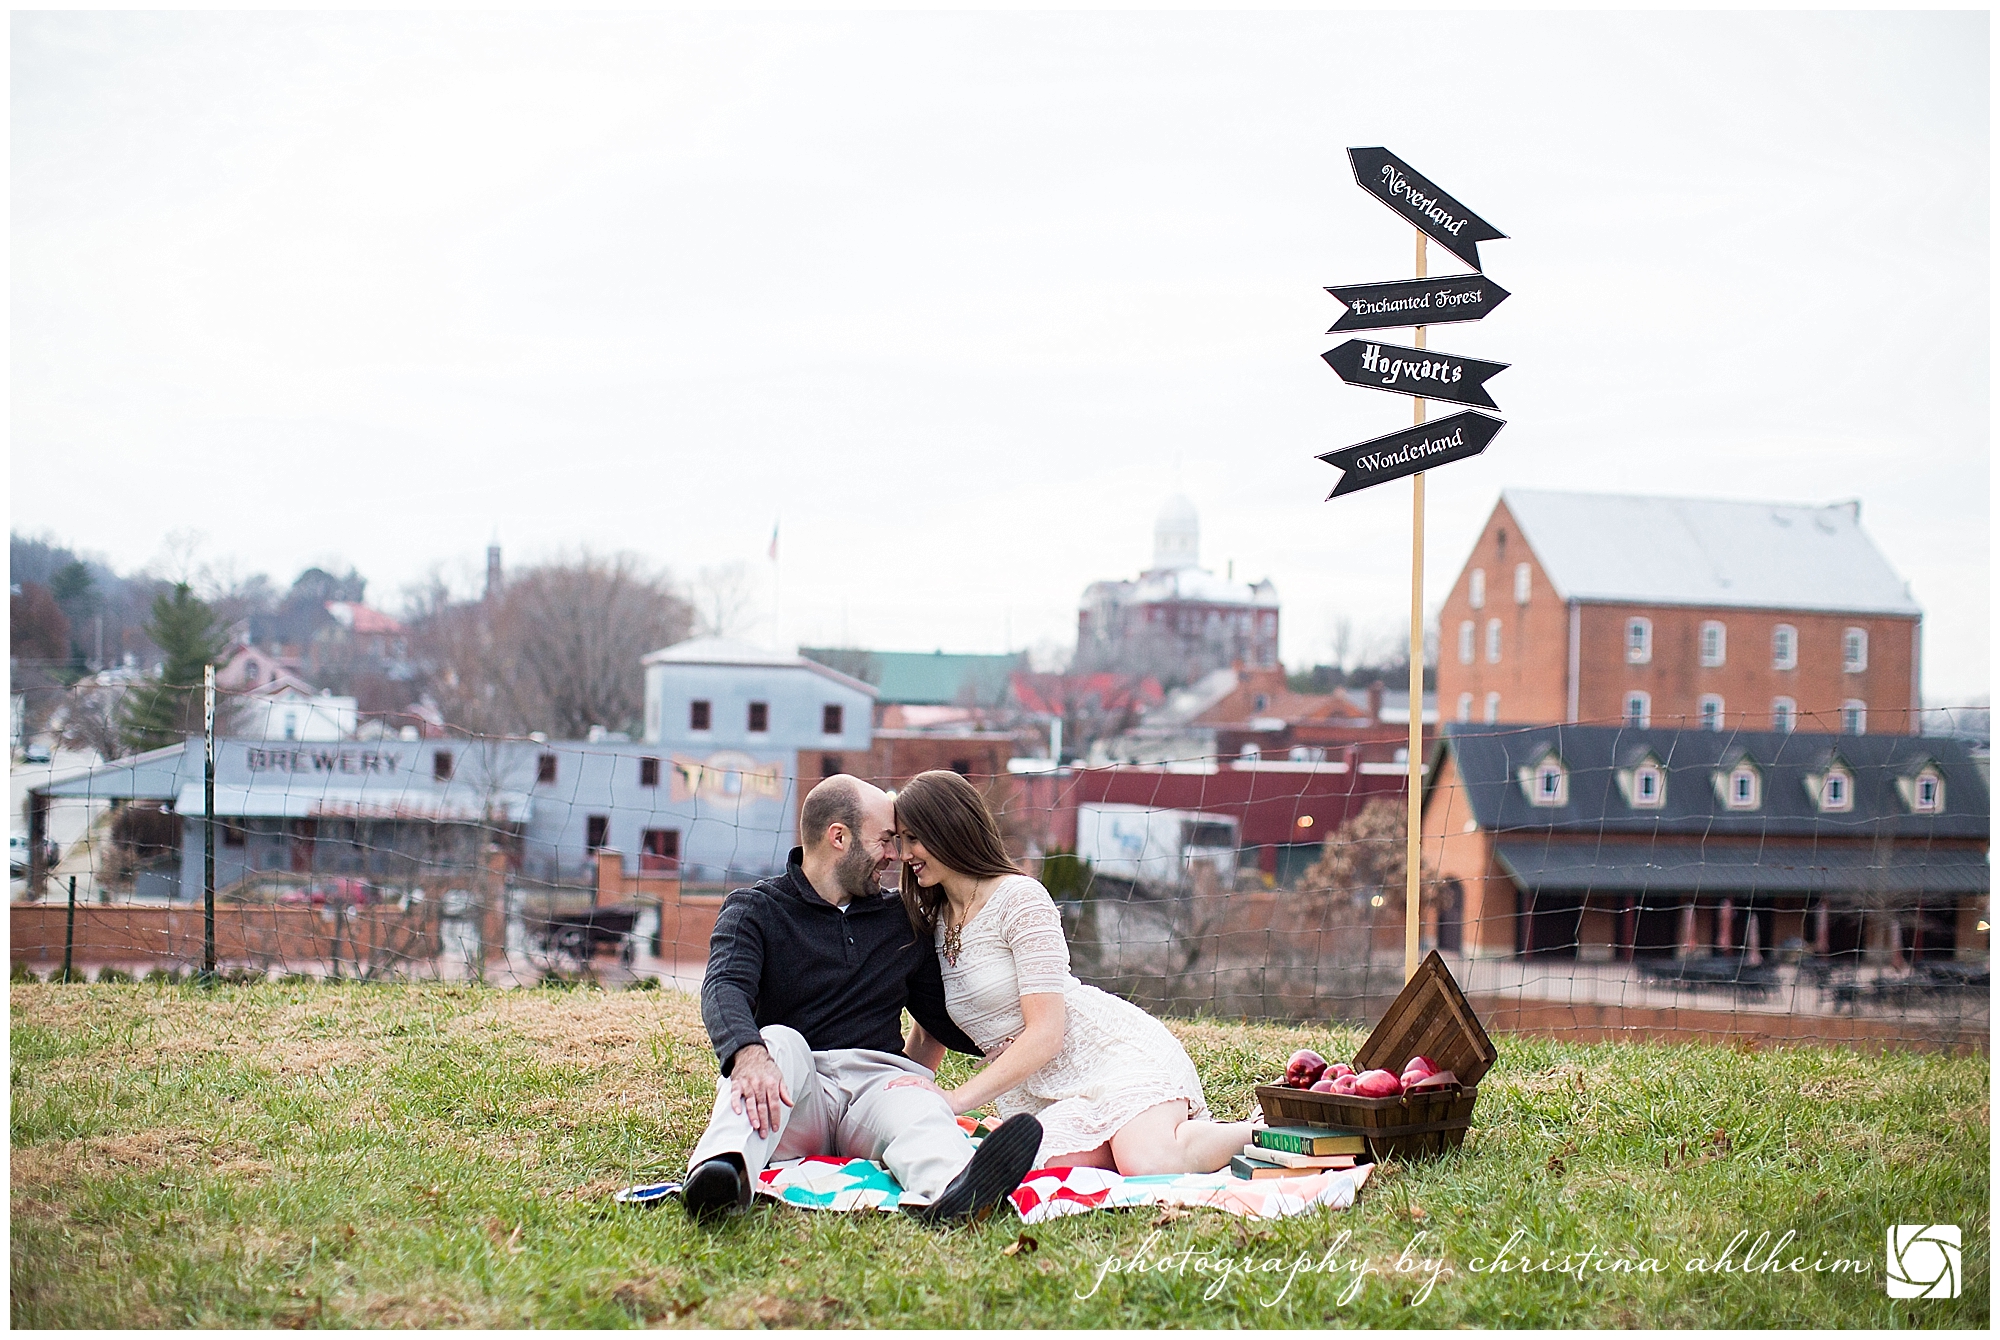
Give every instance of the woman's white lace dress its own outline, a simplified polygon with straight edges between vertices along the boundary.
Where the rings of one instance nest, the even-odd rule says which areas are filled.
[[[961,951],[956,965],[944,958],[942,917],[935,932],[950,1017],[988,1056],[1023,1030],[1022,994],[1062,992],[1067,1013],[1062,1051],[994,1104],[1002,1119],[1023,1112],[1035,1114],[1044,1126],[1038,1166],[1059,1165],[1062,1157],[1098,1148],[1140,1112],[1173,1099],[1186,1100],[1193,1118],[1209,1118],[1201,1083],[1185,1050],[1162,1023],[1137,1006],[1073,978],[1058,909],[1043,886],[1026,876],[1007,877],[961,931]]]

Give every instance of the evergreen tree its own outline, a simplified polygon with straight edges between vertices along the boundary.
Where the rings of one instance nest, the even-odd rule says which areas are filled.
[[[224,634],[210,608],[195,596],[185,582],[155,597],[146,633],[165,655],[161,676],[134,687],[119,724],[128,747],[140,751],[178,743],[188,734],[199,734],[203,727],[203,667],[218,660],[224,648]]]

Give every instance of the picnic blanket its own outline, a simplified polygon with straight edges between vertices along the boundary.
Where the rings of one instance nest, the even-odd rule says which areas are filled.
[[[1247,1180],[1221,1173],[1127,1177],[1098,1168],[1048,1168],[1030,1172],[1009,1199],[1022,1220],[1030,1224],[1091,1211],[1155,1206],[1210,1207],[1251,1219],[1277,1219],[1319,1208],[1346,1208],[1352,1204],[1372,1165],[1296,1178]],[[815,1156],[771,1165],[759,1173],[755,1193],[803,1209],[842,1211],[874,1210],[893,1213],[903,1205],[906,1194],[883,1165],[868,1160]]]

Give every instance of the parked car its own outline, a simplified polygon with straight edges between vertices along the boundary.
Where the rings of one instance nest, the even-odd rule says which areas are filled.
[[[27,837],[19,833],[10,833],[9,854],[9,866],[10,878],[25,876],[28,870],[30,847]]]
[[[30,764],[48,764],[52,762],[52,754],[50,746],[44,742],[30,742],[23,748],[23,761]]]

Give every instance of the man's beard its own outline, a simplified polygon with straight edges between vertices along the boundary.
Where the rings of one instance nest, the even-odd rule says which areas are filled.
[[[880,895],[880,885],[876,875],[876,858],[869,855],[865,847],[858,844],[839,859],[834,868],[835,880],[851,901]]]

